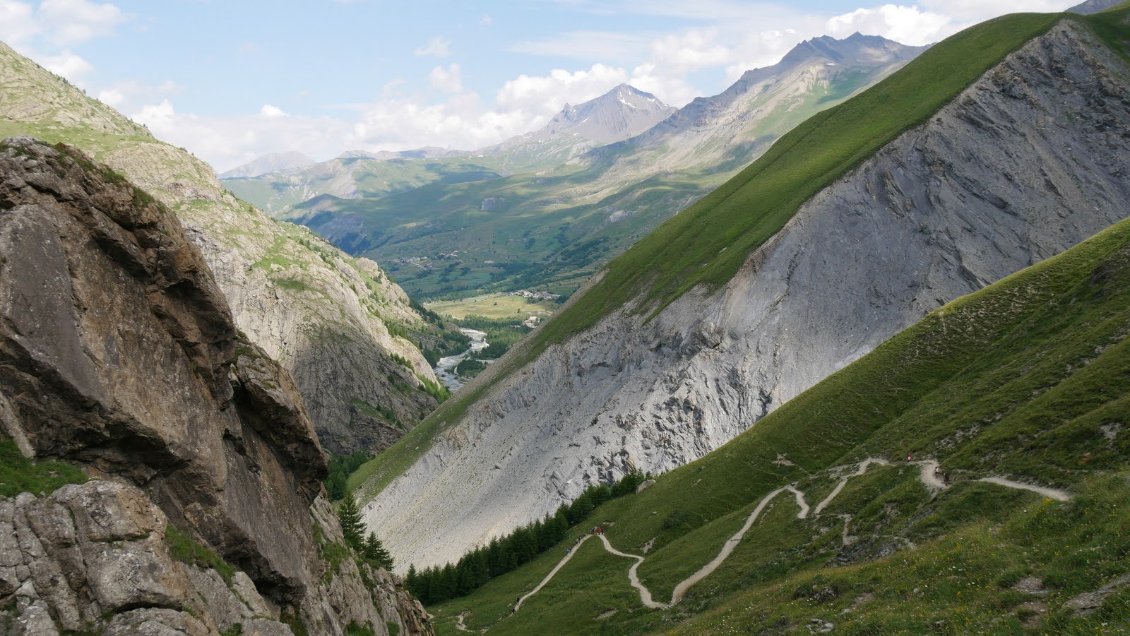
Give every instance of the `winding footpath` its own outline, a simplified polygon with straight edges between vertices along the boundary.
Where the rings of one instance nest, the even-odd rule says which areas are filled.
[[[582,544],[593,536],[598,536],[607,552],[618,557],[635,560],[628,570],[629,583],[638,591],[642,605],[651,609],[668,609],[683,600],[690,588],[714,572],[728,558],[772,500],[783,493],[788,492],[792,494],[798,507],[797,519],[805,519],[811,514],[818,516],[842,491],[851,478],[863,476],[872,465],[891,466],[891,462],[878,458],[867,458],[857,464],[854,471],[842,476],[829,494],[813,508],[809,508],[805,493],[797,489],[793,483],[768,493],[748,516],[742,527],[724,543],[717,555],[708,563],[675,586],[670,603],[656,601],[649,590],[638,578],[638,567],[646,560],[644,556],[622,552],[613,547],[605,535],[585,535],[533,590],[519,598],[512,611],[517,612],[525,601],[542,590],[572,558]],[[1014,481],[1003,477],[994,476],[980,479],[976,481],[1013,489],[1029,491],[1057,501],[1068,501],[1072,497],[1066,491]],[[919,480],[933,495],[949,487],[939,470],[939,463],[933,459],[908,462],[919,466]],[[840,515],[844,520],[844,544],[848,544],[847,524],[851,515]]]

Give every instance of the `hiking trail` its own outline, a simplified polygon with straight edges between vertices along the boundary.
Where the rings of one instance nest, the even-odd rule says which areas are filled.
[[[693,586],[717,570],[733,552],[768,505],[779,495],[788,491],[793,495],[798,508],[797,519],[820,515],[842,491],[851,478],[863,476],[872,465],[891,466],[892,462],[879,458],[868,458],[857,463],[854,471],[843,475],[829,494],[813,508],[808,505],[805,493],[792,484],[785,485],[764,496],[746,519],[742,527],[724,543],[716,556],[701,568],[676,585],[669,603],[656,601],[647,587],[638,578],[638,568],[645,560],[644,556],[622,552],[616,549],[604,534],[585,534],[533,590],[519,598],[512,611],[517,612],[525,601],[542,590],[571,559],[583,543],[593,536],[598,536],[607,552],[615,556],[634,560],[627,573],[631,586],[637,590],[642,604],[649,609],[667,609],[679,603]],[[976,481],[1013,489],[1029,491],[1057,501],[1069,501],[1072,495],[1063,490],[1023,483],[997,476],[978,479]],[[936,460],[928,459],[906,462],[919,466],[919,480],[932,495],[949,488]],[[848,545],[847,523],[852,516],[844,514],[844,544]]]

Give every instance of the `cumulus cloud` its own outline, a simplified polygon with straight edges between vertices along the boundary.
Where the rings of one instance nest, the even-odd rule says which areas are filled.
[[[425,46],[415,49],[413,53],[417,56],[426,56],[440,58],[447,58],[450,54],[450,41],[440,36],[436,36],[431,38]]]
[[[867,34],[878,34],[907,45],[924,45],[938,41],[953,30],[954,22],[949,16],[922,10],[916,7],[888,4],[872,9],[861,9],[829,19],[827,23],[827,33],[835,37],[844,37],[858,31]]]
[[[151,84],[134,80],[124,80],[116,82],[104,87],[96,93],[96,97],[101,101],[115,108],[122,109],[129,109],[139,104],[149,103],[182,93],[183,87],[171,80],[166,80],[158,84]]]
[[[45,35],[50,41],[63,46],[79,44],[96,37],[110,35],[125,18],[118,6],[108,3],[97,3],[86,0],[43,0],[37,12],[37,16],[45,29]]]
[[[458,93],[463,90],[460,67],[458,63],[453,63],[446,67],[441,65],[433,68],[429,75],[429,80],[432,87],[446,93]]]
[[[74,81],[79,81],[93,69],[92,65],[80,56],[68,50],[64,50],[54,55],[39,56],[39,62],[46,68],[56,74]]]
[[[32,6],[28,3],[9,0],[0,0],[0,39],[10,44],[18,45],[27,41],[42,32],[42,26],[36,18]]]
[[[520,75],[516,78],[505,83],[496,98],[496,105],[503,110],[522,111],[544,115],[556,113],[566,102],[573,103],[583,102],[598,96],[630,78],[624,69],[601,64],[596,64],[586,70],[569,71],[562,69],[556,69],[543,76]]]
[[[115,4],[92,2],[88,0],[42,0],[38,5],[17,0],[0,0],[0,38],[53,72],[79,84],[92,69],[91,64],[70,48],[95,38],[110,35],[127,18]]]
[[[654,40],[651,45],[652,55],[649,63],[669,68],[676,72],[683,72],[705,68],[721,66],[731,61],[732,57],[730,49],[719,42],[717,29],[702,30],[696,29],[680,33],[667,35]]]
[[[156,103],[145,105],[131,114],[132,119],[147,126],[156,137],[172,144],[187,148],[222,171],[250,161],[268,152],[298,149],[315,156],[330,156],[340,153],[342,140],[348,138],[351,132],[348,124],[336,119],[325,117],[274,116],[268,115],[272,108],[267,105],[254,115],[227,117],[203,117],[177,111],[169,98]]]
[[[268,104],[264,104],[260,110],[260,116],[270,119],[288,117],[288,114],[278,107]]]

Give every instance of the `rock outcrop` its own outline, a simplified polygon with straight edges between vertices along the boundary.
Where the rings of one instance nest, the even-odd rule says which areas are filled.
[[[1130,67],[1078,22],[1066,20],[1003,60],[924,124],[906,132],[832,186],[814,196],[777,235],[753,253],[734,279],[718,290],[693,289],[649,321],[627,306],[547,352],[497,384],[436,440],[432,448],[365,507],[368,523],[382,535],[399,563],[426,566],[457,559],[467,549],[543,515],[579,494],[586,485],[615,478],[633,468],[658,473],[689,462],[720,446],[768,413],[942,304],[1065,249],[1127,215],[1130,198]],[[490,369],[476,383],[491,382]]]
[[[343,633],[350,622],[383,633],[389,621],[405,629],[427,630],[421,608],[396,590],[387,578],[369,587],[350,558],[333,565],[322,556],[327,546],[341,542],[340,529],[320,493],[327,467],[299,391],[287,372],[241,334],[204,258],[167,207],[73,149],[23,138],[0,143],[0,412],[6,433],[29,455],[66,459],[81,465],[94,480],[37,497],[27,493],[0,501],[0,613],[13,614],[0,633],[45,634],[66,630],[103,630],[107,633],[215,633],[241,623],[244,633],[290,633],[280,619],[303,622],[314,634]],[[234,568],[226,577],[214,570],[176,563],[169,529],[184,541],[215,552]]]
[[[352,259],[306,229],[273,220],[224,190],[210,167],[183,150],[159,142],[144,129],[0,43],[0,135],[29,135],[51,142],[67,142],[114,169],[173,210],[187,228],[189,239],[200,249],[230,307],[237,326],[253,342],[292,373],[325,447],[336,454],[385,447],[397,439],[438,404],[424,383],[438,383],[431,368],[414,343],[402,335],[409,331],[430,329],[400,290],[372,261]]]

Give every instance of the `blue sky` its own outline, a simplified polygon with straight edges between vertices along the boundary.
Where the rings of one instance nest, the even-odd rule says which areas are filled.
[[[843,37],[857,30],[913,44],[931,43],[975,22],[1011,11],[1058,11],[1077,3],[1070,0],[922,0],[894,5],[853,0],[773,2],[734,0],[527,0],[463,2],[366,0],[114,0],[0,0],[0,38],[153,130],[161,139],[187,147],[222,171],[267,152],[301,150],[320,160],[350,149],[402,149],[429,145],[473,149],[540,127],[565,104],[588,100],[626,81],[678,107],[696,96],[718,94],[747,69],[772,64],[801,39],[826,34]]]

